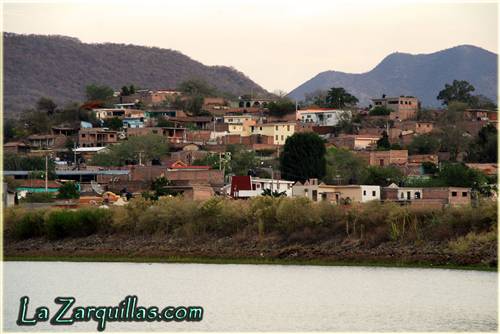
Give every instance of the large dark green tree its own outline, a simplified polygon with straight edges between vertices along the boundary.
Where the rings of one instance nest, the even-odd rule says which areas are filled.
[[[322,179],[325,175],[326,170],[325,147],[324,140],[315,133],[297,133],[287,139],[282,153],[280,157],[280,166],[282,178],[295,181],[304,181],[310,178],[317,178]]]
[[[53,101],[52,99],[44,97],[42,97],[37,101],[36,106],[37,110],[45,112],[49,115],[52,115],[55,111],[57,107],[57,106]]]
[[[326,96],[326,103],[328,107],[332,108],[341,109],[347,106],[353,106],[357,104],[358,100],[356,97],[348,93],[344,88],[340,87],[332,87],[328,92]]]
[[[398,168],[391,166],[386,167],[374,166],[368,166],[363,172],[361,179],[361,184],[370,185],[388,186],[389,184],[394,183],[399,184],[403,179],[403,174]]]
[[[464,80],[454,80],[452,84],[445,84],[445,88],[438,93],[437,99],[442,101],[442,105],[447,105],[453,101],[461,102],[469,104],[474,104],[475,98],[471,93],[475,91],[475,88],[468,82]]]
[[[386,131],[383,131],[382,136],[377,142],[377,150],[390,150],[391,148],[391,146],[388,135]]]
[[[93,84],[86,86],[86,97],[88,101],[106,101],[112,97],[113,97],[114,92],[112,88],[108,86],[104,85],[100,85]]]
[[[432,135],[427,134],[423,134],[414,137],[408,148],[410,154],[433,154],[439,152],[440,144],[439,139]]]
[[[275,101],[270,102],[267,107],[271,115],[280,117],[295,111],[296,107],[294,102],[287,98],[283,97]]]
[[[346,184],[344,183],[354,184],[358,183],[361,179],[364,170],[367,164],[364,160],[353,153],[353,152],[346,149],[332,147],[327,150],[326,157],[326,174],[324,180],[326,183],[333,184]]]
[[[123,126],[123,122],[120,118],[116,117],[114,117],[104,120],[103,126],[109,128],[113,130],[120,130]]]
[[[497,129],[493,125],[489,124],[479,131],[478,136],[469,146],[467,153],[467,159],[469,162],[490,163],[496,163],[498,156],[498,136]]]

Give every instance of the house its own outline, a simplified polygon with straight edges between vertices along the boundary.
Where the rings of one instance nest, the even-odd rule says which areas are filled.
[[[295,122],[284,122],[282,123],[278,122],[276,123],[257,123],[249,126],[249,135],[258,135],[267,136],[273,138],[273,145],[284,145],[288,137],[292,136],[295,132]],[[244,132],[246,136],[245,129],[244,131]]]
[[[230,125],[241,125],[249,121],[253,121],[257,122],[261,121],[265,121],[265,117],[260,117],[259,115],[251,114],[245,114],[241,115],[224,115],[223,118],[223,123],[226,123]]]
[[[80,147],[102,147],[114,144],[118,142],[118,131],[109,130],[101,128],[92,128],[90,129],[80,129],[78,133],[78,143]]]
[[[157,109],[153,110],[148,110],[144,111],[144,116],[147,118],[153,118],[172,117],[178,117],[179,115],[179,110],[169,109],[155,110]]]
[[[272,192],[284,192],[286,196],[292,197],[292,187],[294,183],[293,181],[288,181],[284,180],[263,178],[248,176],[233,176],[231,182],[231,186],[230,193],[231,197],[236,198],[246,198],[260,196],[266,188]]]
[[[331,143],[340,148],[346,148],[350,150],[364,150],[369,149],[376,146],[377,142],[381,137],[380,135],[358,135],[342,134],[337,137],[333,137],[327,140]]]
[[[144,127],[144,123],[142,119],[140,118],[124,118],[123,121],[123,127],[126,128],[142,128]]]
[[[125,115],[126,110],[130,110],[129,109],[119,108],[98,108],[92,110],[95,112],[96,118],[100,120],[104,120],[112,118],[123,118]]]
[[[411,131],[416,134],[426,134],[432,132],[434,129],[434,122],[428,121],[405,121],[401,122],[396,122],[394,125],[395,128],[404,131]]]
[[[13,142],[8,142],[3,145],[4,154],[5,153],[9,153],[24,154],[29,152],[29,146],[23,142],[19,141],[15,141]]]
[[[75,136],[75,138],[78,134],[79,127],[63,126],[56,126],[58,127],[53,127],[51,128],[52,134],[57,135],[55,136],[61,135],[69,137]],[[81,121],[80,123],[80,127],[85,127],[85,124],[89,124],[91,128],[92,127],[91,123]]]
[[[44,134],[46,135],[31,135],[27,137],[27,139],[32,150],[46,150],[56,148],[62,148],[65,144],[68,137],[60,135]]]
[[[471,201],[471,189],[462,187],[399,187],[393,183],[389,186],[382,189],[382,199],[385,201],[392,201],[407,205],[437,208],[442,208],[448,206],[470,205]]]
[[[127,128],[126,131],[127,137],[140,136],[144,136],[150,134],[159,135],[167,138],[170,143],[181,143],[186,141],[186,129],[181,127],[145,127],[141,128]]]
[[[337,204],[364,203],[375,200],[380,200],[381,196],[380,186],[366,185],[327,185],[323,183],[319,184],[317,179],[308,179],[304,183],[298,182],[294,184],[292,191],[294,197],[298,197],[302,196],[307,197],[313,201],[329,201]]]
[[[346,115],[350,118],[351,115],[349,111],[340,110],[323,108],[324,109],[315,109],[297,110],[296,115],[297,121],[304,123],[312,123],[318,126],[334,126],[338,124],[342,116]]]
[[[168,180],[173,181],[184,181],[190,184],[206,184],[210,185],[214,187],[222,187],[224,183],[224,171],[217,169],[213,169],[209,166],[197,166],[189,165],[180,160],[173,163],[167,168],[165,172],[165,176]]]
[[[381,167],[393,165],[398,166],[406,166],[408,162],[408,150],[389,150],[387,151],[372,151],[356,152],[356,154],[367,161],[370,166],[381,166]]]
[[[498,120],[497,116],[498,112],[494,110],[484,109],[479,109],[473,108],[475,109],[466,109],[464,112],[464,116],[467,120],[476,121],[496,121]]]
[[[466,166],[470,168],[478,170],[482,172],[486,175],[492,176],[493,175],[497,175],[498,173],[498,164],[496,163],[466,163]]]
[[[206,129],[210,130],[213,129],[214,125],[214,121],[213,117],[209,116],[196,116],[192,117],[172,117],[168,119],[168,120],[180,125],[184,127],[188,127],[192,125],[198,129]]]
[[[90,160],[97,154],[108,152],[110,150],[106,147],[80,147],[73,150],[73,152],[76,156],[78,155],[86,161]]]
[[[408,119],[414,118],[419,110],[419,103],[418,99],[412,96],[388,97],[384,96],[381,98],[372,98],[374,108],[380,106],[392,110],[391,114],[389,115],[391,120],[398,120],[402,121]]]
[[[55,181],[49,180],[46,184],[45,180],[35,179],[27,179],[22,181],[16,189],[17,192],[35,193],[46,192],[57,193],[61,185],[61,184]],[[47,190],[46,188],[47,185]]]

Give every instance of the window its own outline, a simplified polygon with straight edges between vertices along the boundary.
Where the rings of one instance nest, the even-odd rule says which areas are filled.
[[[416,191],[418,192],[415,192],[415,199],[420,199],[420,192]]]
[[[376,191],[372,191],[372,196],[375,197],[376,195]]]
[[[262,131],[262,127],[260,127],[259,130]]]
[[[380,166],[384,166],[384,159],[380,159],[379,164]]]
[[[290,125],[287,125],[287,131],[290,131]]]
[[[400,196],[403,200],[404,198],[404,194],[402,191]]]
[[[455,191],[452,192],[452,197],[457,197],[457,192]]]
[[[328,113],[327,118],[332,118],[332,116],[333,115],[329,114]]]
[[[87,136],[85,134],[81,134],[81,137],[84,138]]]
[[[468,193],[466,192],[462,192],[462,197],[467,197]]]
[[[366,190],[364,190],[363,193],[363,195],[366,195]]]
[[[158,134],[158,131],[156,130],[152,130],[153,135],[154,134]]]
[[[279,138],[279,136],[277,134],[275,137],[276,142]]]
[[[276,131],[278,131],[278,126],[275,126]]]
[[[284,135],[281,135],[281,140],[284,140]]]

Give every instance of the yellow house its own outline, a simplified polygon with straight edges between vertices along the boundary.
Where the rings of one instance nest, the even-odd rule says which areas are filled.
[[[293,135],[295,131],[295,122],[284,122],[282,123],[261,123],[257,124],[249,125],[249,130],[250,130],[248,135],[252,135],[257,134],[268,136],[273,138],[273,145],[284,145],[287,138]],[[242,134],[243,137],[247,134]]]

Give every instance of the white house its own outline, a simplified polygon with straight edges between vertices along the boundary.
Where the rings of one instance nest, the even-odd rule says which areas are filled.
[[[350,111],[341,110],[333,109],[307,109],[305,110],[298,110],[296,113],[297,120],[303,123],[312,123],[319,126],[334,126],[338,124],[344,114],[345,116],[352,117]]]

